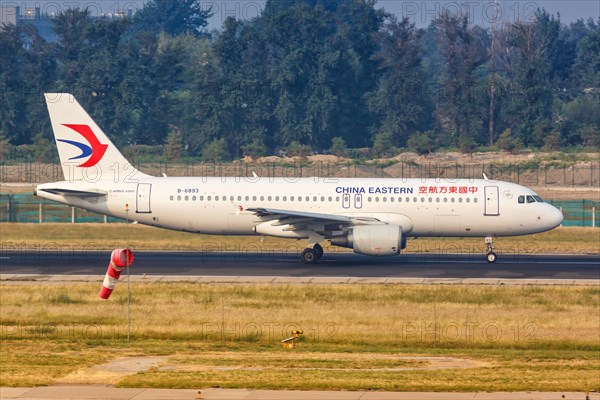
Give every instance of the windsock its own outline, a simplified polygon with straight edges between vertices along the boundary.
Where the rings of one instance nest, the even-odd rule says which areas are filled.
[[[115,249],[112,253],[110,262],[101,288],[98,296],[103,299],[108,299],[110,296],[124,268],[129,267],[133,263],[134,257],[133,253],[128,249]]]

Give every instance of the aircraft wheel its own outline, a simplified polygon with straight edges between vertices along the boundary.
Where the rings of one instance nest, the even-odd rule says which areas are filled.
[[[496,253],[492,252],[488,252],[486,256],[488,263],[495,263],[497,257]]]
[[[315,250],[314,250],[310,248],[305,248],[301,254],[301,258],[304,263],[307,264],[312,264],[316,263],[317,259],[318,259]]]
[[[324,251],[321,245],[319,244],[315,244],[313,248],[313,249],[315,253],[317,261],[318,260],[320,260],[324,253]]]

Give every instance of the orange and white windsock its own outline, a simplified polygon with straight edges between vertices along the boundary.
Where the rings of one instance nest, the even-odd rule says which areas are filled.
[[[103,299],[108,299],[110,296],[123,270],[132,265],[134,258],[133,253],[128,249],[115,249],[111,255],[111,260],[109,265],[101,288],[98,296]]]

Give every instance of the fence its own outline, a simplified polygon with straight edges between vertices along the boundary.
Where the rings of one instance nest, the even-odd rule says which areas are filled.
[[[49,201],[29,194],[20,194],[14,195],[0,194],[0,207],[2,211],[0,222],[42,223],[47,222],[69,222],[73,223],[90,222],[103,222],[107,223],[124,222],[123,220],[94,213]],[[562,210],[564,217],[563,226],[596,227],[600,226],[600,202],[589,200],[548,200],[549,203]]]
[[[547,186],[566,187],[592,187],[596,188],[600,186],[600,164],[592,162],[580,162],[572,165],[550,164],[541,165],[537,161],[505,164],[485,163],[436,163],[418,164],[411,162],[403,162],[383,164],[332,163],[324,162],[282,164],[278,163],[267,163],[257,164],[241,162],[223,163],[193,163],[171,164],[165,162],[155,163],[135,163],[136,168],[145,173],[156,176],[166,175],[171,176],[252,176],[253,171],[262,177],[367,177],[417,178],[470,179],[480,178],[485,174],[491,179],[513,182],[529,186],[543,187]],[[0,182],[27,183],[36,183],[60,181],[64,179],[60,164],[20,163],[0,162]]]

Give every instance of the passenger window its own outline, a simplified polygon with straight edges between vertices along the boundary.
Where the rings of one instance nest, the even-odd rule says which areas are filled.
[[[430,196],[428,200],[430,204],[431,203],[433,202],[433,198],[431,197]]]
[[[171,195],[170,198],[171,201],[174,200],[174,196]]]
[[[260,199],[262,201],[264,201],[264,196],[261,196]]]
[[[380,198],[379,200],[379,197],[375,197],[375,202],[379,202]]]
[[[332,198],[330,195],[328,198],[329,203],[330,202],[332,202]]]
[[[532,197],[534,196],[528,195],[527,198],[527,203],[534,203],[535,201],[536,200]]]
[[[461,196],[458,200],[459,203],[462,203],[463,200]]]
[[[256,195],[255,197],[254,195],[252,198],[253,201],[256,201],[257,199]]]
[[[522,195],[518,197],[518,203],[521,204],[525,203],[525,196]]]
[[[278,203],[279,199],[279,196],[276,196],[275,198],[275,202],[276,200]]]
[[[469,203],[470,203],[470,198],[466,198],[466,202]]]
[[[245,201],[249,201],[249,196],[245,196]]]
[[[478,202],[478,198],[474,198],[473,200],[475,204],[476,203]]]
[[[423,203],[425,202],[425,198],[423,196],[421,199],[422,204]]]
[[[237,198],[238,201],[241,201],[242,199],[241,195],[240,197],[239,195]]]
[[[287,200],[287,196],[283,196],[283,201],[286,202]]]
[[[323,196],[321,196],[321,202],[325,202],[325,197]]]
[[[199,199],[201,201],[205,200],[204,199],[204,196],[200,196]]]
[[[234,196],[230,196],[230,201],[234,201],[235,197]]]
[[[340,201],[340,197],[338,196],[336,196],[336,202],[339,202]]]
[[[219,200],[219,196],[215,196],[215,201],[218,201]]]
[[[317,197],[315,196],[313,196],[313,202],[317,202]]]
[[[268,201],[272,201],[272,196],[268,196]]]
[[[192,200],[195,201],[196,201],[196,196],[192,196]]]

